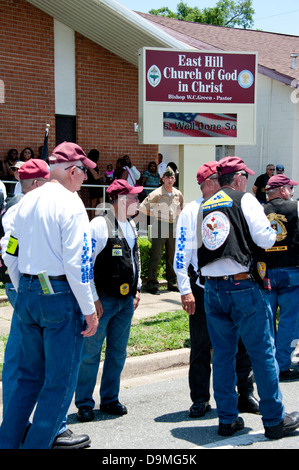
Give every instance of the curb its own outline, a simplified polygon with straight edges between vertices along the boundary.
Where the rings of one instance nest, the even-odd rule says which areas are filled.
[[[127,357],[124,368],[121,375],[122,380],[144,377],[155,373],[172,369],[183,367],[189,365],[190,351],[189,347],[176,350],[156,353],[140,356]],[[103,360],[100,364],[97,380],[97,384],[100,384],[103,364]],[[2,375],[0,372],[0,388],[2,385]]]
[[[190,348],[184,348],[170,351],[154,353],[141,356],[131,356],[126,358],[124,368],[121,375],[121,379],[128,379],[139,378],[159,372],[182,367],[189,365],[190,353]],[[98,384],[100,382],[103,364],[103,360],[100,365],[97,381]],[[0,307],[3,302],[8,302],[8,299],[6,295],[0,295]],[[2,375],[0,372],[0,383],[2,380]]]
[[[134,378],[139,377],[161,371],[162,370],[164,371],[168,369],[174,368],[178,368],[184,366],[189,365],[190,348],[184,348],[182,349],[151,354],[142,356],[130,357],[127,358],[125,364],[122,374],[122,379]]]

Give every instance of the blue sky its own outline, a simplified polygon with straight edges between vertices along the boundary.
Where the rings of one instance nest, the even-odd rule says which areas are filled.
[[[299,0],[288,0],[284,2],[280,0],[253,0],[253,7],[255,10],[253,29],[259,29],[279,33],[295,35],[299,35]],[[123,5],[132,10],[144,12],[148,12],[152,8],[157,9],[166,6],[172,11],[176,11],[176,7],[180,0],[117,0]],[[198,8],[211,7],[215,6],[218,0],[183,0],[188,6],[192,7],[197,6]]]

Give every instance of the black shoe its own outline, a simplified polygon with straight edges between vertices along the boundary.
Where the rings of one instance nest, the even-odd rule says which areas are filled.
[[[114,415],[119,415],[119,416],[127,414],[127,408],[119,402],[117,400],[116,402],[112,402],[107,404],[100,404],[100,410],[103,412]]]
[[[259,409],[259,404],[258,400],[254,397],[253,393],[248,393],[239,395],[238,402],[238,408],[239,412],[245,412],[255,414],[260,414]]]
[[[189,417],[191,418],[195,418],[202,417],[206,414],[205,413],[210,411],[211,409],[209,402],[197,402],[193,403],[189,410]]]
[[[86,422],[93,421],[94,417],[94,415],[92,407],[86,406],[80,406],[78,409],[77,416],[77,420],[81,422]]]
[[[219,423],[218,430],[218,434],[222,436],[230,436],[234,434],[236,432],[243,429],[244,427],[244,422],[242,418],[240,417],[238,417],[236,421],[230,424]]]
[[[282,381],[287,381],[298,380],[299,378],[299,371],[294,369],[288,369],[285,371],[281,371],[279,375],[279,380]]]
[[[265,436],[270,439],[279,439],[291,433],[296,430],[299,426],[299,414],[298,412],[294,412],[289,414],[286,413],[284,420],[279,424],[275,426],[271,427],[266,427],[265,425]]]
[[[81,449],[85,448],[89,446],[91,442],[89,436],[85,434],[79,435],[75,435],[71,430],[67,429],[66,431],[56,437],[53,443],[52,448],[53,449]]]
[[[154,288],[147,289],[147,293],[148,292],[154,295],[159,295],[160,293],[159,289],[156,287],[152,287]]]
[[[176,286],[168,286],[168,291],[177,292],[179,292],[179,288]]]

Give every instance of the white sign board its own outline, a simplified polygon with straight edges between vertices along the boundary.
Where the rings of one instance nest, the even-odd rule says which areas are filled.
[[[139,144],[163,144],[248,145],[255,143],[256,109],[257,54],[246,52],[198,51],[167,49],[141,48],[139,54]]]

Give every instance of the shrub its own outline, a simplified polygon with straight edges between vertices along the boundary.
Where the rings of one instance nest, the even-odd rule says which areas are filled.
[[[146,281],[148,274],[149,262],[152,243],[149,241],[147,237],[140,237],[139,240],[140,255],[141,263],[141,278]],[[165,258],[165,250],[164,248],[161,259],[159,263],[158,272],[158,278],[165,278],[166,269]]]

